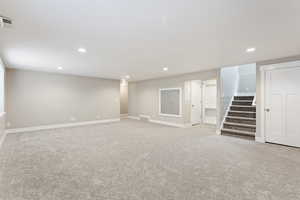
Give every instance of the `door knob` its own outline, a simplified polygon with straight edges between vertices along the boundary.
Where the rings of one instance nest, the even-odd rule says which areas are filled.
[[[269,108],[265,108],[266,113],[267,112],[270,112],[270,109]]]

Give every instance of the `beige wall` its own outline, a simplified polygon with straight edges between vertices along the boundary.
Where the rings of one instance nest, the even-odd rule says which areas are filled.
[[[128,84],[128,114],[131,116],[138,116],[138,108],[137,103],[138,105],[137,90],[137,86],[136,88],[137,84],[135,82],[131,82],[129,83]]]
[[[77,76],[65,75],[51,73],[27,71],[23,70],[8,69],[6,75],[6,103],[5,107],[7,112],[6,120],[7,124],[10,123],[10,127],[5,128],[18,128],[45,125],[57,124],[74,122],[106,119],[115,118],[119,118],[120,112],[120,82],[115,80],[110,80]]]
[[[120,87],[120,114],[128,114],[128,84],[125,80],[124,82],[121,82]]]
[[[189,109],[189,102],[185,101],[185,82],[191,80],[203,80],[218,79],[219,74],[219,70],[212,70],[208,71],[198,72],[165,78],[149,80],[129,83],[129,116],[147,115],[151,117],[151,119],[180,124],[188,123],[190,118]],[[183,117],[167,117],[159,115],[159,88],[182,88],[182,94],[183,104],[182,111]]]
[[[257,125],[256,132],[256,137],[260,137],[261,135],[261,116],[260,112],[261,108],[261,89],[260,78],[261,74],[260,69],[261,66],[266,65],[280,63],[295,61],[300,60],[300,55],[296,56],[295,56],[283,58],[270,60],[265,61],[257,62],[257,66],[256,81],[256,105],[257,111],[256,115],[257,115],[256,121]]]

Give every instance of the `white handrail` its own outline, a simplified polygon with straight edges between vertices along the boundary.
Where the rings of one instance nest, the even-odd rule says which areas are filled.
[[[252,104],[252,106],[256,106],[256,96],[255,94]]]
[[[235,95],[234,94],[231,98],[230,102],[227,108],[226,107],[225,115],[224,115],[221,123],[219,129],[220,131],[222,129],[226,118],[227,117],[230,110],[230,108],[232,105],[232,103],[234,99]]]

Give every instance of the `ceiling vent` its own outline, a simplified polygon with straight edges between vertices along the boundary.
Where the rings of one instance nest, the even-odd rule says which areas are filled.
[[[6,27],[10,27],[12,24],[12,20],[6,17],[0,15],[0,27],[2,28]]]

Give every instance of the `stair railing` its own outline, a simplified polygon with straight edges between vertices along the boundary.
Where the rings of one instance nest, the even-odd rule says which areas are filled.
[[[219,132],[221,133],[221,129],[223,128],[225,120],[226,120],[226,116],[227,117],[230,110],[230,108],[232,105],[232,103],[234,99],[235,95],[234,94],[231,98],[229,105],[227,107],[225,112],[221,123],[219,129],[220,131]],[[222,98],[223,104],[224,102],[224,98]]]
[[[252,106],[256,106],[256,96],[255,94],[252,104]]]

